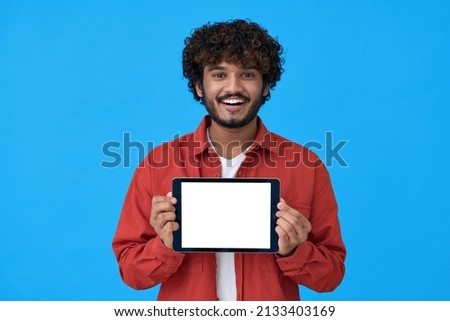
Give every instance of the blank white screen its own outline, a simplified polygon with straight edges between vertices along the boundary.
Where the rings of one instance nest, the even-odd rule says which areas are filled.
[[[182,216],[182,235],[181,242],[183,248],[242,248],[263,249],[270,248],[271,196],[271,183],[197,182],[181,182],[182,202],[181,206]]]

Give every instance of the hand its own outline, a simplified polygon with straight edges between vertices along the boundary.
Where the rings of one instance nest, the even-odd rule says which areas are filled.
[[[311,223],[299,212],[287,205],[283,198],[277,205],[279,210],[276,214],[278,218],[275,230],[279,237],[278,245],[279,245],[278,255],[286,256],[290,255],[298,245],[307,240],[308,235],[311,230]]]
[[[150,219],[150,223],[156,232],[163,242],[168,248],[173,249],[173,232],[179,229],[179,224],[175,222],[175,209],[174,205],[177,201],[176,198],[172,197],[172,193],[170,192],[165,196],[154,196],[152,200],[152,209]]]

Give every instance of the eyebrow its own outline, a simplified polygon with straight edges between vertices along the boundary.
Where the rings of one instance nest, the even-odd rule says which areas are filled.
[[[208,71],[212,71],[219,70],[219,71],[227,69],[225,67],[218,65],[213,65],[215,66],[211,66],[209,67],[208,65],[207,69]]]
[[[226,67],[218,65],[212,65],[214,66],[207,67],[207,69],[209,72],[214,71],[222,71],[227,69]],[[259,70],[254,66],[248,66],[250,67],[241,68],[245,71],[254,70]]]

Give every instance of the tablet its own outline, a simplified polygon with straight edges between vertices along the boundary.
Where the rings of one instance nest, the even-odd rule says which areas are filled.
[[[173,250],[183,252],[278,252],[278,236],[275,232],[277,205],[280,200],[280,180],[272,178],[173,178],[172,195],[178,199],[175,207],[176,219],[180,227],[174,234]]]

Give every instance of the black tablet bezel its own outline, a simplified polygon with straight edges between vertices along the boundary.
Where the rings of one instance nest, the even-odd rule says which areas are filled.
[[[174,232],[174,236],[173,247],[174,251],[183,252],[249,252],[272,253],[278,252],[278,236],[275,231],[277,216],[276,218],[277,206],[280,200],[280,181],[276,178],[186,178],[178,177],[173,179],[172,184],[172,193],[175,198],[177,198],[177,202],[175,205],[176,220],[180,226],[178,230]],[[181,205],[183,201],[181,193],[181,186],[182,182],[203,182],[212,183],[216,182],[225,183],[270,183],[271,189],[271,219],[270,224],[271,228],[270,243],[270,248],[210,248],[206,247],[198,248],[183,248],[181,244],[183,229]]]

